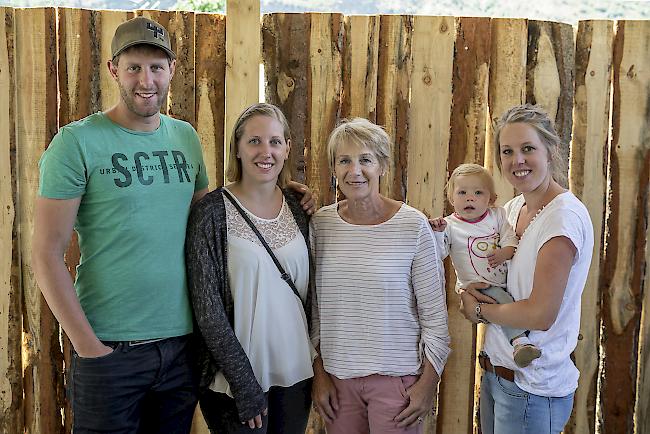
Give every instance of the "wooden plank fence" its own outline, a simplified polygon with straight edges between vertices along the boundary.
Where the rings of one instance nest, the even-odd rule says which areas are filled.
[[[262,82],[266,100],[279,106],[287,116],[293,133],[290,161],[293,178],[308,184],[323,205],[334,202],[336,195],[325,153],[326,137],[340,119],[362,115],[384,126],[391,136],[394,161],[381,182],[381,193],[405,201],[434,216],[450,211],[443,190],[449,172],[462,162],[477,162],[493,169],[492,124],[506,108],[526,101],[542,105],[551,115],[564,142],[562,171],[568,174],[568,186],[584,201],[591,215],[595,232],[594,258],[582,301],[581,331],[574,358],[582,375],[567,433],[645,433],[650,431],[650,282],[647,272],[650,259],[650,194],[650,21],[581,21],[576,29],[565,24],[519,19],[407,16],[344,16],[340,14],[259,14],[259,2],[228,2],[230,16],[158,11],[113,12],[60,8],[14,9],[0,6],[0,433],[70,433],[70,409],[65,399],[64,369],[71,349],[34,283],[30,251],[34,202],[38,181],[37,161],[59,126],[114,105],[120,93],[105,69],[113,33],[118,24],[135,15],[146,15],[167,26],[179,59],[165,112],[193,123],[201,138],[211,189],[224,183],[224,161],[230,126],[242,107],[259,99],[259,63],[265,68]],[[482,335],[459,315],[452,270],[448,270],[448,307],[453,352],[442,378],[434,413],[426,422],[426,433],[477,433],[475,400],[481,372],[475,369],[475,357]],[[500,204],[515,195],[512,187],[497,175]],[[74,239],[65,257],[73,274],[79,256]],[[312,417],[309,433],[325,432],[319,418]],[[208,432],[197,415],[195,434]]]

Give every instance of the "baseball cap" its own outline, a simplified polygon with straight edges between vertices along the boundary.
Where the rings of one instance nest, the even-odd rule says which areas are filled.
[[[176,55],[172,50],[168,32],[163,26],[154,21],[144,17],[136,17],[121,24],[116,30],[111,45],[112,59],[126,49],[134,45],[145,44],[155,46],[161,48],[169,55],[171,59],[175,59]]]

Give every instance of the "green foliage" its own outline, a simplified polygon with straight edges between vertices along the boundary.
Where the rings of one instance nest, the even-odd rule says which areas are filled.
[[[173,9],[180,10],[187,10],[201,12],[212,12],[225,13],[225,0],[179,0]]]

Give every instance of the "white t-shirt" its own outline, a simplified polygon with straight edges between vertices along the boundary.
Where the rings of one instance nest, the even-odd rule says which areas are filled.
[[[515,371],[515,382],[521,389],[537,395],[549,397],[563,397],[573,392],[577,389],[579,373],[569,356],[576,347],[580,323],[581,297],[587,277],[591,261],[594,239],[593,228],[587,209],[570,191],[557,196],[547,204],[527,228],[520,239],[517,251],[510,263],[507,281],[508,292],[517,300],[527,299],[532,292],[534,273],[538,252],[545,243],[551,239],[560,236],[567,237],[574,244],[576,251],[561,305],[555,322],[548,331],[530,330],[529,340],[542,350],[542,355],[525,368],[518,368],[513,360],[512,347],[497,325],[488,325],[483,348],[494,365],[506,367]],[[514,198],[505,205],[508,219],[514,228],[521,209],[525,202],[521,195]]]
[[[281,276],[275,264],[255,234],[229,200],[224,199],[226,210],[228,262],[228,276],[234,303],[234,332],[250,361],[254,375],[265,393],[272,386],[290,386],[313,376],[312,361],[316,353],[310,341],[305,313],[301,302]],[[286,271],[291,276],[299,293],[304,301],[308,290],[309,272],[309,261],[307,245],[284,198],[281,210],[275,219],[262,219],[251,213],[238,201],[261,233]],[[222,372],[218,372],[209,389],[224,393],[232,397],[230,386]]]
[[[338,214],[336,203],[322,208],[312,217],[310,235],[315,266],[316,304],[312,318],[312,344],[319,345],[325,371],[341,379],[360,377],[375,374],[401,376],[421,373],[424,356],[428,359],[437,373],[441,374],[450,351],[443,267],[438,255],[431,227],[422,213],[405,204],[388,221],[375,225],[357,225],[346,222]]]
[[[513,229],[506,217],[505,209],[500,207],[488,208],[481,220],[470,222],[463,219],[454,213],[444,218],[447,223],[444,233],[443,258],[450,254],[457,275],[456,292],[472,283],[482,282],[501,287],[506,287],[507,266],[505,262],[494,268],[489,265],[487,256],[499,247],[517,246],[518,241]]]

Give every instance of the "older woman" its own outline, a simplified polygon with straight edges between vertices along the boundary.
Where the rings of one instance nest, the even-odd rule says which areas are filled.
[[[552,174],[556,164],[560,140],[547,114],[537,106],[521,105],[508,110],[498,123],[495,134],[495,160],[505,178],[520,194],[505,205],[507,216],[520,240],[517,250],[509,265],[507,288],[516,301],[509,304],[490,304],[494,301],[471,288],[461,294],[463,314],[473,322],[489,322],[479,362],[485,371],[479,396],[482,433],[531,433],[540,434],[561,432],[570,415],[579,374],[570,357],[576,345],[580,321],[580,301],[590,265],[593,246],[593,230],[588,212],[577,198],[558,184]],[[543,351],[541,356],[525,368],[518,368],[513,359],[511,346],[495,324],[530,330],[529,340]]]
[[[332,132],[328,145],[329,164],[346,199],[320,209],[312,218],[311,229],[317,299],[313,325],[312,342],[319,347],[320,356],[314,362],[314,383],[312,395],[319,412],[325,420],[328,433],[419,433],[424,415],[431,410],[433,395],[450,350],[444,290],[444,277],[432,232],[424,215],[410,206],[379,194],[379,179],[389,166],[389,138],[383,129],[364,119],[354,119],[339,126]]]
[[[189,219],[186,246],[189,287],[198,328],[202,393],[200,397],[201,409],[211,431],[221,434],[254,432],[258,433],[303,434],[306,428],[310,405],[312,362],[315,352],[310,343],[308,329],[309,320],[302,305],[310,305],[308,237],[308,219],[295,192],[283,188],[289,180],[289,168],[285,163],[289,155],[290,135],[287,120],[276,106],[260,103],[247,108],[235,123],[231,137],[228,176],[232,183],[207,195],[194,206]],[[281,274],[273,256],[284,270]]]

